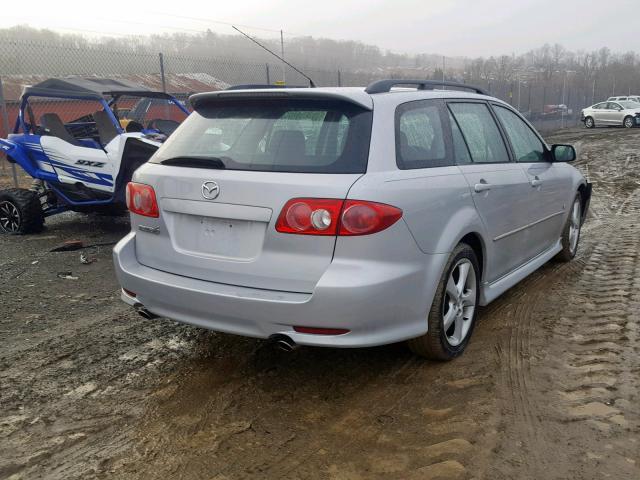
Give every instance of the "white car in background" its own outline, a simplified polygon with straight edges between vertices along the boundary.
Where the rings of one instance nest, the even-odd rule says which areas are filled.
[[[621,101],[608,101],[599,103],[587,108],[583,109],[581,113],[581,119],[584,123],[586,128],[593,128],[597,126],[622,126],[629,128],[640,125],[640,104],[629,100]]]
[[[640,95],[629,95],[627,96],[616,96],[610,97],[606,100],[609,101],[613,101],[613,102],[629,100],[638,103],[640,103]]]

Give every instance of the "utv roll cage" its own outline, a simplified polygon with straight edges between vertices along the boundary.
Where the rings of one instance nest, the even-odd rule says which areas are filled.
[[[20,128],[26,133],[35,126],[35,118],[29,118],[28,123],[25,119],[25,111],[31,117],[28,104],[29,97],[36,97],[55,98],[73,100],[92,100],[101,103],[106,114],[113,124],[119,134],[124,132],[111,108],[121,97],[126,96],[166,100],[172,102],[188,116],[189,112],[180,101],[171,95],[163,92],[159,92],[144,88],[137,84],[123,80],[96,78],[72,78],[51,78],[33,86],[26,87],[23,91],[21,98],[19,111],[13,133],[18,133]]]

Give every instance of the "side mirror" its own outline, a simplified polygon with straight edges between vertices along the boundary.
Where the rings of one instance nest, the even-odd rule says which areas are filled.
[[[576,158],[576,153],[575,149],[572,145],[556,144],[551,147],[552,162],[573,162]]]

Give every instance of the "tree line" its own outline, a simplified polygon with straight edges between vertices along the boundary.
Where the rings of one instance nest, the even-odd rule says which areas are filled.
[[[432,53],[406,54],[387,51],[376,46],[357,41],[336,40],[306,36],[292,37],[286,36],[284,44],[286,59],[303,69],[362,72],[383,76],[407,77],[412,76],[455,79],[471,83],[490,84],[522,83],[551,85],[560,83],[585,90],[591,88],[620,93],[640,93],[640,56],[636,51],[612,52],[606,47],[591,51],[571,51],[558,44],[547,44],[519,55],[514,54],[475,58],[447,57]],[[25,25],[0,30],[0,41],[39,42],[62,47],[85,48],[99,48],[132,53],[154,53],[197,58],[215,58],[248,63],[273,62],[274,58],[240,35],[222,34],[207,30],[200,33],[169,33],[146,36],[110,36],[60,33],[44,29],[35,29]],[[270,49],[280,52],[280,36],[260,39]]]

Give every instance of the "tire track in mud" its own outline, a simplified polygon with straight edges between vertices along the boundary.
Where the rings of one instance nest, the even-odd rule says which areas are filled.
[[[638,428],[624,415],[624,411],[637,418],[638,384],[637,320],[640,302],[629,302],[629,285],[639,286],[638,252],[640,197],[636,180],[627,178],[627,170],[634,167],[620,155],[613,158],[595,151],[587,140],[584,148],[590,157],[607,162],[591,179],[595,184],[590,221],[585,225],[579,256],[569,264],[549,264],[521,283],[531,295],[528,299],[521,296],[518,288],[506,294],[505,299],[516,304],[511,310],[501,307],[498,313],[511,328],[509,338],[497,345],[502,375],[500,402],[505,436],[496,446],[495,457],[491,461],[490,478],[563,478],[600,479],[612,472],[620,473],[619,478],[640,478],[638,438]],[[598,427],[612,433],[612,442],[604,445],[605,452],[597,452],[599,443],[591,427]],[[612,400],[611,393],[621,381],[627,386],[623,401]],[[585,466],[585,455],[588,462],[601,463],[596,471]],[[601,173],[612,170],[617,177],[612,180]],[[622,403],[626,408],[616,407],[615,403]],[[546,334],[533,331],[547,329]],[[582,333],[576,335],[576,325]]]
[[[544,359],[539,350],[541,327],[536,310],[547,301],[552,290],[582,269],[589,254],[589,249],[583,249],[580,257],[569,263],[550,262],[504,295],[501,300],[496,301],[497,308],[491,307],[491,313],[504,331],[496,344],[497,359],[496,366],[499,376],[496,388],[499,438],[491,460],[487,478],[505,479],[520,478],[546,478],[548,474],[548,457],[555,455],[555,447],[545,428],[544,421],[547,414],[546,404],[540,402],[538,396],[539,384],[532,372]]]
[[[576,292],[572,292],[570,308],[564,309],[553,331],[558,343],[564,338],[566,348],[557,354],[557,364],[564,367],[565,377],[562,383],[556,386],[560,398],[559,415],[562,422],[566,422],[573,431],[585,426],[600,437],[599,444],[586,446],[588,457],[594,461],[592,476],[599,479],[606,474],[626,478],[640,478],[640,399],[639,395],[640,375],[640,360],[638,344],[638,331],[640,323],[640,297],[637,292],[640,287],[640,233],[635,212],[627,216],[615,218],[605,227],[614,234],[606,236],[608,241],[597,244],[592,259],[578,278]]]
[[[395,347],[355,352],[326,351],[303,349],[282,368],[283,357],[268,351],[262,354],[260,371],[248,366],[236,376],[246,379],[239,385],[221,385],[224,396],[248,399],[245,405],[233,405],[225,411],[225,421],[243,422],[250,427],[236,435],[229,435],[216,449],[219,460],[186,457],[180,462],[191,475],[206,472],[212,478],[414,478],[468,478],[467,461],[472,457],[479,438],[478,425],[491,409],[487,401],[472,393],[487,390],[488,379],[477,376],[446,376],[443,367],[412,357]],[[304,364],[322,358],[326,362],[342,360],[347,368],[334,370],[333,392],[321,392],[324,387],[322,380]],[[202,409],[196,409],[197,426],[187,434],[197,436],[206,431],[217,416],[206,412],[220,410],[221,402],[207,394]],[[308,384],[283,395],[274,395],[274,380],[291,381],[302,372]],[[146,426],[144,437],[158,439],[157,417],[168,417],[165,403]],[[151,451],[172,451],[176,446],[166,439],[148,444]],[[248,409],[256,406],[256,396],[266,396],[268,405],[257,415]],[[184,408],[186,399],[179,393],[170,400],[171,410]],[[184,452],[187,432],[172,430],[173,435],[178,434],[178,448]],[[192,386],[182,382],[176,391],[186,393],[192,403]],[[262,445],[248,458],[242,448],[247,445]],[[156,473],[164,468],[154,462],[150,469]],[[316,398],[316,402],[305,401],[298,396]],[[245,382],[249,372],[256,382]],[[442,402],[442,397],[456,400],[450,403]],[[474,411],[476,419],[469,418],[468,411]],[[265,435],[269,435],[269,445],[265,444]],[[370,370],[361,365],[369,362]]]

